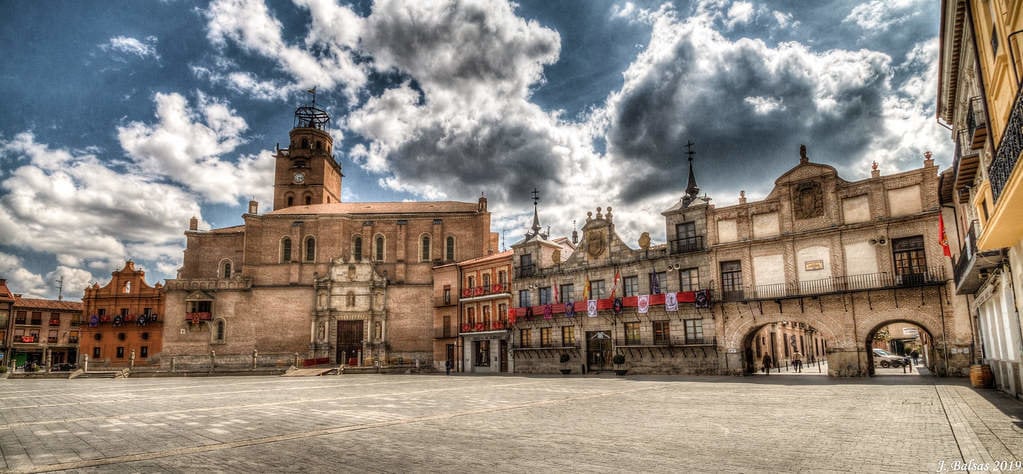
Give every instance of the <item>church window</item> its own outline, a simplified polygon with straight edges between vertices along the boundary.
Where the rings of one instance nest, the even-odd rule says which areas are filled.
[[[302,142],[302,144],[301,148],[306,149],[310,148],[310,144],[308,138],[303,138],[301,144]]]
[[[355,261],[362,261],[362,247],[363,245],[361,236],[356,236],[353,240],[353,256]]]
[[[316,150],[321,150],[323,149],[323,145],[322,141],[318,140],[316,142]]]
[[[446,260],[451,261],[455,259],[454,252],[455,254],[455,238],[452,236],[448,236],[446,240]]]
[[[310,236],[305,239],[305,261],[310,262],[314,261],[315,259],[316,246],[315,237]]]
[[[292,252],[291,242],[290,238],[284,237],[281,241],[281,263],[289,263],[291,260],[291,250]]]
[[[221,343],[225,342],[226,332],[226,322],[222,319],[218,319],[214,327],[214,342]]]
[[[231,261],[227,259],[221,261],[221,277],[226,279],[231,277],[232,269]]]
[[[383,236],[377,236],[375,244],[375,260],[380,261],[384,261],[384,246],[385,240]]]
[[[312,196],[307,194],[304,198],[305,205],[311,205],[312,203]]]
[[[293,196],[287,196],[286,203],[287,201],[287,207],[289,207],[293,205]]]
[[[421,237],[421,261],[430,261],[430,238],[427,234]]]

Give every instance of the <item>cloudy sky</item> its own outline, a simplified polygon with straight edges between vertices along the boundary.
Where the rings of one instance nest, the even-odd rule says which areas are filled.
[[[811,160],[834,165],[848,181],[866,178],[875,159],[885,174],[921,166],[923,152],[931,149],[942,168],[951,165],[950,138],[934,119],[939,19],[938,3],[931,0],[805,1],[694,0],[689,2],[500,0],[428,1],[263,0],[67,1],[8,4],[0,21],[0,37],[5,55],[0,81],[0,273],[16,293],[55,298],[62,277],[65,297],[78,298],[89,281],[105,282],[129,257],[146,270],[150,283],[174,277],[181,262],[184,231],[191,216],[199,217],[204,228],[237,225],[249,198],[271,207],[274,145],[287,141],[295,107],[311,99],[306,89],[317,87],[317,103],[332,115],[331,129],[344,171],[343,201],[474,200],[486,192],[497,230],[510,245],[526,231],[532,211],[530,190],[539,189],[541,222],[563,236],[595,206],[613,206],[620,235],[632,244],[643,230],[664,241],[662,212],[681,198],[687,174],[685,143],[693,141],[698,183],[718,207],[736,204],[740,189],[753,199],[765,196],[779,175],[798,163],[798,145],[806,143]]]

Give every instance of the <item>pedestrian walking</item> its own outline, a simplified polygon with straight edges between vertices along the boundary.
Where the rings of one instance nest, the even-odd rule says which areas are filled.
[[[450,375],[453,364],[451,359],[449,359],[445,361],[445,363],[446,375]]]
[[[797,351],[792,354],[792,361],[793,367],[796,372],[801,372],[802,360],[802,355]]]
[[[913,362],[913,366],[918,365],[918,360],[920,355],[918,351],[914,349],[911,353],[911,357]]]
[[[763,365],[763,370],[765,374],[765,375],[769,375],[772,365],[772,359],[769,354],[765,354],[762,359]]]

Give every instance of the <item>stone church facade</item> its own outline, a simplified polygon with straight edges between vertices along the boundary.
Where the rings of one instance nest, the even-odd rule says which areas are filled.
[[[485,196],[474,202],[340,202],[343,173],[334,157],[332,140],[326,129],[330,117],[313,105],[298,108],[288,148],[277,148],[273,210],[260,214],[257,203],[251,201],[242,225],[201,231],[194,217],[185,234],[187,239],[184,261],[176,279],[167,280],[164,349],[159,356],[162,366],[202,365],[206,358],[230,365],[231,356],[245,364],[299,359],[307,363],[344,363],[358,365],[432,360],[432,269],[435,265],[478,257],[496,250],[497,236],[490,232],[490,217]]]

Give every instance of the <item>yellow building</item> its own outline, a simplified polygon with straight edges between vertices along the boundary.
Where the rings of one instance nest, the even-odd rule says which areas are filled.
[[[1023,146],[1023,98],[1020,93],[1023,71],[1023,2],[1008,0],[943,0],[937,115],[951,129],[955,147],[954,168],[943,174],[941,189],[943,207],[952,210],[948,235],[955,263],[957,294],[972,295],[970,311],[977,324],[980,342],[977,361],[991,365],[999,388],[1017,396],[1023,395],[1023,378],[1020,365],[1021,342],[1020,303],[1023,299],[1023,166],[1017,165]]]

